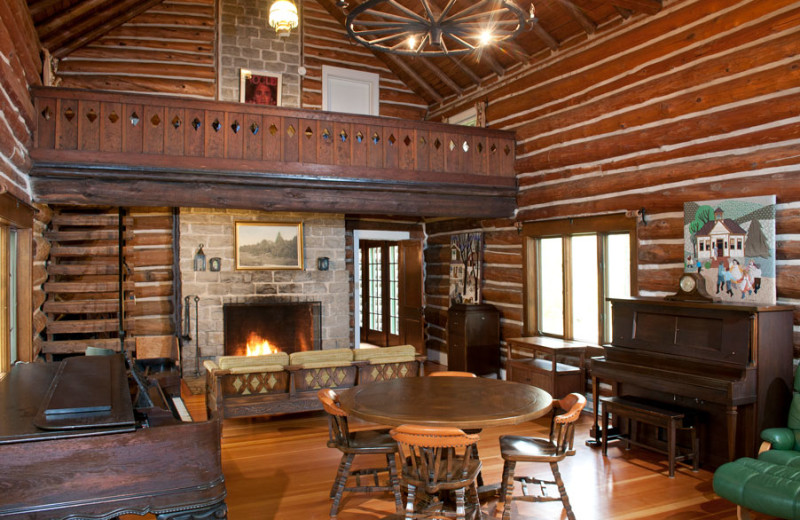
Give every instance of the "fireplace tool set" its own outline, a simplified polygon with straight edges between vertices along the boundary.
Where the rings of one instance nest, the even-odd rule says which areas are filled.
[[[199,336],[199,321],[198,317],[199,303],[200,298],[196,295],[193,297],[195,305],[195,368],[194,375],[199,376],[199,361],[200,357]],[[191,296],[184,296],[184,322],[182,340],[191,342],[192,338],[189,334],[191,327],[191,312],[190,302]]]

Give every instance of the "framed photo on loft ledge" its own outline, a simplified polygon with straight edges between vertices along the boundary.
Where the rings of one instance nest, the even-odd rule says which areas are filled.
[[[303,222],[268,223],[264,222],[235,222],[235,270],[300,270],[304,269],[303,254]]]
[[[281,106],[282,74],[264,71],[254,71],[247,69],[240,69],[240,102],[252,104],[271,106]]]

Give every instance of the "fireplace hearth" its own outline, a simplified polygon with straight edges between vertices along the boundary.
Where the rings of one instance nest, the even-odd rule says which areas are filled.
[[[223,305],[224,333],[224,355],[247,355],[248,340],[252,343],[255,338],[267,341],[273,350],[288,353],[321,349],[321,302],[297,302],[267,301],[269,302],[229,303]]]

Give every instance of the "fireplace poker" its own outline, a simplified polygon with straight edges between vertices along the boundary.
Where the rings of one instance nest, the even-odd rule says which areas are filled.
[[[190,328],[190,296],[186,295],[184,299],[184,321],[183,334],[182,339],[185,341],[191,341]]]
[[[195,376],[199,376],[199,360],[200,356],[199,337],[199,311],[198,313],[199,305],[199,297],[194,295],[195,309],[195,337],[196,351],[195,366],[196,364],[195,372]]]

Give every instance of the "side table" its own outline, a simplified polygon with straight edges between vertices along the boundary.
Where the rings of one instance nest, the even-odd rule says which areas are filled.
[[[558,399],[572,392],[584,394],[586,373],[585,358],[587,346],[579,342],[542,336],[534,336],[506,339],[506,368],[508,380],[525,383],[541,388]],[[570,358],[565,362],[558,362],[559,358]],[[529,356],[519,356],[526,351]]]

